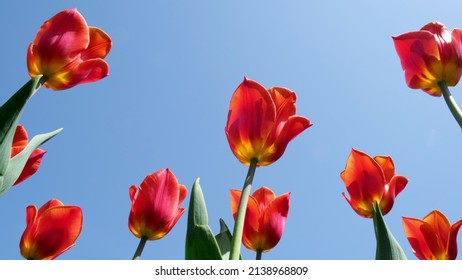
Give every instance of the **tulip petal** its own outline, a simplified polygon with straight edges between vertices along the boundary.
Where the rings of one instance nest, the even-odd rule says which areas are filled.
[[[230,104],[226,129],[226,134],[232,150],[236,157],[244,164],[249,165],[252,158],[259,158],[266,140],[272,130],[276,116],[276,108],[268,91],[262,86],[256,82],[245,78],[233,94]]]
[[[299,116],[291,116],[285,123],[280,132],[276,137],[274,142],[269,141],[266,143],[271,145],[265,148],[266,152],[262,156],[259,161],[259,166],[264,166],[272,163],[280,158],[284,153],[288,145],[288,143],[306,129],[313,125],[307,118]]]
[[[429,227],[434,235],[437,236],[436,241],[432,242],[438,242],[438,244],[434,244],[434,247],[445,248],[448,243],[448,239],[450,231],[451,226],[449,221],[446,216],[441,213],[440,211],[434,210],[425,217],[423,219],[424,222],[429,225]],[[445,251],[444,249],[439,251]]]
[[[359,211],[360,208],[367,209],[370,214],[366,216],[369,218],[372,217],[373,204],[375,201],[380,202],[384,193],[385,177],[379,164],[372,158],[368,155],[353,148],[346,165],[345,170],[341,173],[341,177],[345,184],[350,197],[350,204]],[[384,216],[387,213],[383,213]]]
[[[263,251],[267,251],[275,247],[281,239],[285,226],[288,215],[290,204],[290,193],[286,193],[276,198],[263,213],[262,221],[260,223],[260,227],[259,232],[264,238],[263,242],[260,245],[259,249]]]
[[[74,60],[76,55],[87,48],[90,40],[88,27],[82,15],[75,9],[68,9],[57,14],[43,24],[36,36],[31,49],[35,59],[32,63],[35,63],[42,74],[46,75],[58,72],[69,63]]]
[[[112,45],[112,41],[108,34],[102,30],[98,28],[94,27],[89,27],[89,35],[90,39],[89,44],[86,50],[82,52],[81,57],[82,60],[86,60],[90,59],[99,58],[104,59],[107,55],[111,49]]]
[[[24,150],[28,143],[28,135],[26,130],[25,129],[22,125],[17,125],[13,139],[13,140],[11,152],[11,158],[12,158],[23,150]]]
[[[50,76],[46,83],[47,87],[56,90],[62,90],[70,88],[75,86],[79,84],[91,83],[99,80],[109,75],[109,66],[105,60],[101,59],[91,59],[82,62],[68,72],[58,75]]]
[[[462,225],[462,220],[457,221],[459,222],[454,223],[451,227],[449,235],[447,247],[448,249],[447,251],[448,259],[453,260],[455,260],[457,256],[458,251],[457,238],[458,233]]]
[[[286,88],[280,87],[273,87],[268,90],[272,98],[276,108],[276,117],[275,124],[283,124],[287,121],[289,117],[295,115],[296,111],[296,94],[292,91]],[[282,129],[278,129],[279,132]]]
[[[454,260],[457,256],[457,235],[459,230],[462,225],[462,219],[452,225],[444,214],[437,210],[431,212],[421,220],[412,218],[403,217],[403,224],[406,235],[410,243],[414,253],[419,259],[430,260]]]
[[[166,235],[173,227],[184,212],[185,208],[179,208],[180,204],[185,198],[187,194],[187,188],[183,185],[179,185],[176,178],[169,169],[164,169],[149,175],[144,179],[139,188],[135,186],[131,186],[129,190],[129,195],[132,202],[128,225],[130,230],[136,237],[140,238],[145,237],[149,240],[154,240],[159,239]]]
[[[260,223],[261,211],[259,207],[258,202],[253,196],[249,196],[244,223],[244,227],[243,231],[242,242],[246,248],[256,251],[259,249],[258,247],[262,240],[263,236],[266,233],[259,232]]]
[[[236,219],[237,213],[241,195],[243,193],[239,190],[231,190],[230,193],[230,200],[231,212],[233,216],[234,219]]]
[[[63,206],[58,200],[52,200],[40,208],[36,214],[36,218],[32,219],[36,210],[35,206],[29,206],[26,210],[26,215],[27,227],[21,239],[20,246],[22,256],[27,259],[53,259],[60,255],[76,244],[74,243],[80,234],[82,227],[83,217],[81,208],[76,206]]]
[[[433,254],[431,250],[425,241],[426,239],[421,230],[421,229],[426,224],[422,221],[417,219],[411,218],[403,217],[403,225],[405,233],[413,251],[417,258],[424,260],[431,260]]]
[[[276,196],[272,190],[266,187],[261,187],[252,194],[252,196],[257,202],[260,210],[262,211],[268,207],[276,198]]]
[[[387,182],[390,182],[391,180],[395,175],[395,169],[393,161],[391,157],[389,156],[377,156],[373,158],[380,166],[384,174],[386,183]]]
[[[47,152],[41,149],[36,149],[30,156],[17,180],[15,181],[14,185],[16,185],[22,182],[30,177],[37,172],[39,168],[44,155]]]

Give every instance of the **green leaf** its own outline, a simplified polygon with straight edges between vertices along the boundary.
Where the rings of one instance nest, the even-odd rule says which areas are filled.
[[[2,176],[7,172],[9,161],[10,161],[11,149],[13,138],[20,116],[28,100],[41,85],[40,81],[43,75],[39,75],[31,79],[8,100],[0,107],[0,179],[0,183],[3,179]]]
[[[47,141],[59,133],[62,129],[61,128],[51,132],[43,134],[37,135],[33,137],[25,149],[18,154],[9,161],[6,172],[3,176],[0,176],[3,180],[0,186],[0,196],[4,194],[8,190],[9,190],[16,181],[20,175],[28,159],[34,150]]]
[[[220,260],[222,259],[220,250],[214,235],[208,224],[208,216],[205,201],[199,182],[199,178],[196,179],[192,188],[188,212],[188,221],[186,237],[185,254],[185,260]]]
[[[407,258],[401,247],[392,234],[388,228],[384,220],[378,203],[375,203],[374,208],[373,215],[374,227],[377,241],[376,260],[407,260]]]
[[[229,229],[223,219],[219,219],[220,225],[220,233],[215,236],[215,238],[219,246],[222,255],[222,259],[225,260],[229,260],[229,255],[231,247],[232,237],[232,235]],[[240,256],[240,259],[242,259],[242,256]]]

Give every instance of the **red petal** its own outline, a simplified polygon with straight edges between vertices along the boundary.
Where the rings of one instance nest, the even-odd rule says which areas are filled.
[[[60,73],[60,75],[50,76],[46,83],[47,87],[56,90],[62,90],[70,88],[75,86],[81,84],[89,83],[98,81],[109,75],[109,66],[105,60],[97,58],[81,62],[76,65],[66,73]]]
[[[264,236],[264,241],[259,249],[267,251],[275,247],[280,240],[283,233],[288,215],[290,204],[290,193],[287,193],[276,198],[268,207],[263,214],[263,218],[259,230],[260,234]]]
[[[82,15],[75,9],[71,9],[60,12],[44,23],[37,34],[30,52],[33,55],[31,63],[36,64],[36,68],[40,69],[40,73],[48,76],[58,72],[69,63],[74,60],[77,55],[87,48],[90,40],[88,27]]]
[[[34,174],[36,173],[39,168],[44,155],[47,152],[41,149],[36,149],[30,156],[25,165],[21,173],[18,178],[14,184],[15,185],[16,185],[22,182],[30,177]]]
[[[260,244],[264,237],[264,233],[259,231],[261,218],[262,213],[259,208],[258,202],[253,196],[249,196],[249,198],[246,210],[243,233],[242,242],[246,248],[255,251],[259,249]]]
[[[449,236],[448,240],[447,251],[448,259],[453,260],[455,260],[457,256],[458,250],[457,241],[457,237],[460,227],[461,229],[462,224],[462,220],[457,221],[459,222],[454,223],[451,227]]]
[[[391,157],[389,156],[377,156],[373,158],[380,166],[384,174],[385,178],[385,180],[387,183],[391,181],[391,180],[395,175],[395,169],[393,161]]]
[[[23,150],[24,150],[28,143],[28,137],[27,132],[23,126],[19,124],[16,128],[15,133],[13,137],[13,140],[11,152],[11,159],[15,156]]]
[[[256,82],[245,78],[233,94],[230,104],[226,128],[226,135],[232,151],[239,160],[244,164],[249,165],[252,158],[259,158],[262,152],[262,148],[273,128],[276,115],[276,108],[268,91],[262,86]]]
[[[448,241],[450,230],[450,223],[446,216],[439,211],[437,210],[433,210],[435,211],[430,212],[427,216],[423,218],[423,221],[429,225],[432,229],[438,238],[437,239],[438,245],[434,245],[442,249],[441,251],[446,251],[446,247],[448,243]]]
[[[272,190],[268,188],[263,186],[257,190],[252,194],[252,197],[254,197],[258,203],[260,211],[264,211],[276,198],[276,196]]]
[[[185,186],[180,187],[173,173],[168,169],[164,169],[148,175],[141,184],[136,195],[135,193],[136,187],[131,187],[129,193],[132,200],[132,207],[129,219],[129,229],[138,237],[144,236],[151,240],[161,238],[170,231],[173,226],[182,214],[182,210],[179,208],[180,200],[185,198],[186,194]]]
[[[242,192],[239,190],[230,190],[230,201],[231,211],[234,219],[236,219],[238,209],[241,195]]]
[[[375,200],[376,201],[380,202],[385,191],[385,177],[379,164],[368,155],[362,152],[352,149],[346,165],[345,170],[341,173],[341,177],[347,188],[353,208],[362,208],[367,207],[372,214],[372,206]]]
[[[51,201],[40,208],[36,221],[30,228],[30,231],[26,230],[22,237],[20,246],[22,255],[28,259],[53,259],[72,247],[80,234],[82,228],[83,216],[80,207],[74,206],[51,206],[57,204],[57,201]]]
[[[102,30],[98,28],[94,27],[89,27],[89,32],[90,40],[89,44],[87,48],[81,55],[81,59],[84,60],[99,58],[104,59],[109,52],[112,46],[112,41],[108,34]]]
[[[426,237],[421,230],[425,223],[421,220],[412,218],[403,217],[403,225],[406,236],[409,242],[416,257],[422,260],[429,260],[433,259],[433,254],[426,241]]]

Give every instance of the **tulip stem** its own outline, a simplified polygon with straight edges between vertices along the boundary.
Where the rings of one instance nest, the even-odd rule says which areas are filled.
[[[439,81],[438,84],[442,92],[444,98],[448,107],[461,128],[462,128],[462,112],[455,100],[452,96],[449,90],[447,84],[443,81]]]
[[[256,255],[256,260],[261,260],[262,258],[262,250],[257,250]]]
[[[240,250],[241,246],[244,223],[246,211],[247,206],[250,194],[251,187],[257,165],[258,161],[257,159],[252,159],[250,163],[247,175],[245,180],[240,199],[238,209],[234,226],[229,258],[231,260],[238,260],[240,255]]]
[[[143,236],[143,237],[140,238],[140,241],[135,253],[132,259],[133,260],[140,260],[141,255],[146,243],[147,239],[147,238]]]

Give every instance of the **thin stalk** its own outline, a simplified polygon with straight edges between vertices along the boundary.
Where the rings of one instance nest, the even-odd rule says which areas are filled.
[[[458,123],[461,128],[462,128],[462,112],[455,100],[452,96],[449,90],[447,85],[445,81],[441,81],[437,83],[442,92],[442,94],[446,102],[446,103],[455,119]]]
[[[256,260],[261,260],[262,258],[262,250],[258,250],[256,253]]]
[[[147,239],[147,238],[143,236],[143,237],[140,238],[140,241],[135,253],[132,259],[133,260],[140,260],[142,252],[145,246]]]
[[[252,159],[250,163],[247,175],[244,184],[242,191],[235,222],[234,226],[229,258],[231,260],[238,260],[240,255],[240,250],[241,246],[244,223],[246,211],[252,183],[257,165],[258,162],[257,159]]]

